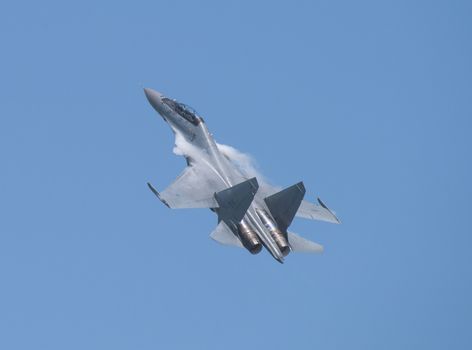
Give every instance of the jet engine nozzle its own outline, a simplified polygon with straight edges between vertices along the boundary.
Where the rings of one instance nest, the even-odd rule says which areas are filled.
[[[242,243],[247,250],[252,254],[258,254],[262,249],[262,244],[257,234],[248,223],[243,219],[238,225],[238,234]]]
[[[270,234],[274,240],[284,256],[287,256],[290,252],[290,247],[286,236],[277,226],[266,211],[261,209],[256,209],[256,212],[263,224],[268,230]]]

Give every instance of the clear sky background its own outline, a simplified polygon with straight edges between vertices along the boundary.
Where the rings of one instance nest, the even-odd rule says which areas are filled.
[[[472,95],[472,3],[465,1],[363,1],[245,2],[201,1],[96,2],[4,1],[0,11],[0,349],[26,349],[470,349],[472,345],[471,169]],[[274,183],[285,187],[303,179],[309,200],[319,196],[340,215],[342,226],[296,219],[291,229],[326,246],[324,255],[290,255],[282,266],[264,252],[254,257],[242,250],[220,246],[207,237],[216,225],[216,217],[208,210],[170,210],[161,204],[145,186],[149,179],[161,190],[181,172],[186,162],[171,153],[174,136],[146,101],[142,87],[153,88],[197,108],[218,141],[254,155],[262,172]]]

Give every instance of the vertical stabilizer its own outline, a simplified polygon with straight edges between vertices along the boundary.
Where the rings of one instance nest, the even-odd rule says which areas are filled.
[[[252,178],[222,191],[215,193],[214,196],[218,205],[217,213],[218,213],[218,222],[224,221],[232,230],[241,222],[253,200],[259,186],[256,178]]]
[[[306,192],[303,182],[300,182],[272,195],[264,199],[267,206],[271,214],[275,220],[279,228],[282,232],[286,232],[296,214]]]

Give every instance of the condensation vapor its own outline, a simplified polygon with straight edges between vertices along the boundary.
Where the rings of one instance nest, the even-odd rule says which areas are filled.
[[[264,197],[277,192],[281,190],[280,186],[275,186],[271,184],[268,180],[259,170],[257,166],[257,162],[255,160],[251,155],[242,152],[235,148],[230,146],[217,143],[217,146],[223,155],[225,155],[235,166],[242,173],[245,178],[249,178],[256,177],[259,184],[259,188],[258,192]]]
[[[217,143],[217,147],[223,155],[231,161],[231,162],[245,178],[249,178],[256,177],[262,190],[272,191],[277,187],[271,186],[265,176],[258,170],[256,161],[254,159],[251,155],[242,152],[231,146]],[[194,160],[198,163],[202,161],[208,164],[208,157],[207,153],[188,142],[182,134],[175,130],[175,146],[172,152],[177,155],[188,157]]]
[[[256,177],[260,181],[266,182],[264,177],[257,168],[256,162],[253,157],[248,154],[242,152],[231,146],[217,143],[217,146],[221,153],[229,159],[239,170],[245,177],[249,178]]]

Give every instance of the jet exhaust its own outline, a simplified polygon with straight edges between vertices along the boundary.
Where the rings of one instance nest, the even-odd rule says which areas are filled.
[[[242,220],[238,225],[238,234],[242,243],[247,250],[252,254],[258,254],[262,249],[262,244],[257,234],[245,220]]]
[[[266,211],[262,209],[256,209],[256,212],[259,217],[266,228],[269,230],[270,234],[274,240],[284,256],[287,256],[290,252],[290,247],[286,237],[280,230],[274,222]]]

